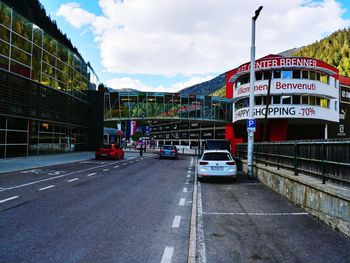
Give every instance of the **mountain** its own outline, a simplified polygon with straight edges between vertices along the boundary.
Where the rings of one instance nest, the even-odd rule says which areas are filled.
[[[322,60],[331,65],[339,69],[339,74],[345,76],[350,77],[350,28],[338,30],[327,37],[321,40],[309,45],[299,48],[290,55],[295,56],[309,57]]]
[[[225,73],[223,73],[216,77],[211,80],[188,87],[179,91],[182,94],[187,94],[208,95],[212,95],[214,92],[214,95],[218,96],[222,93],[217,91],[220,90],[225,86]]]

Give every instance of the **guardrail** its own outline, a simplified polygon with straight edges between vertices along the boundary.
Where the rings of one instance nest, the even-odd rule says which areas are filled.
[[[323,185],[328,180],[346,185],[350,185],[350,139],[340,141],[319,140],[315,141],[296,141],[280,142],[258,143],[254,143],[254,161],[258,163],[262,163],[266,165],[272,165],[277,167],[277,169],[284,168],[284,169],[293,170],[295,175],[302,173],[322,179]],[[247,157],[247,143],[243,144],[237,144],[237,157]]]

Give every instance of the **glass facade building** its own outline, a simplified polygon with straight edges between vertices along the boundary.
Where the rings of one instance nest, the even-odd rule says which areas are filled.
[[[62,44],[39,27],[21,15],[12,8],[0,1],[0,158],[82,150],[85,148],[88,124],[89,104],[87,100],[87,93],[89,89],[96,89],[98,79],[89,65],[77,54]]]

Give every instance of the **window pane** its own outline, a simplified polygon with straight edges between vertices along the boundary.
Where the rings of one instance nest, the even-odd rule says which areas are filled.
[[[320,81],[324,83],[329,84],[329,77],[327,75],[323,75],[323,73],[320,78]]]
[[[314,96],[310,96],[310,105],[316,105],[316,98]]]
[[[27,52],[27,53],[31,53],[31,43],[20,36],[16,34],[13,33],[12,36],[12,45],[13,45]]]
[[[291,104],[291,96],[282,96],[282,104]]]
[[[293,78],[300,78],[301,76],[301,71],[299,70],[293,70]]]
[[[281,71],[274,71],[274,78],[278,78],[276,79],[281,78]]]
[[[281,96],[273,96],[273,104],[281,104]]]
[[[40,28],[35,25],[34,26],[34,30],[33,28],[34,34],[34,40],[33,38],[34,43],[40,47],[42,47],[42,44],[43,32]]]
[[[271,78],[271,71],[264,71],[263,76],[264,76],[264,80],[267,80]]]
[[[255,96],[255,105],[261,105],[262,103],[262,97],[261,96],[257,96],[256,98]]]
[[[20,15],[15,12],[13,12],[12,30],[17,33],[24,37],[28,40],[31,40],[32,38],[32,23],[31,23],[26,19]]]
[[[5,55],[3,56],[9,57],[9,45],[6,43],[2,41],[0,41],[0,54]]]
[[[11,53],[11,57],[12,59],[22,63],[28,66],[30,66],[31,62],[31,56],[22,51],[14,47],[12,47]]]
[[[15,62],[16,61],[11,61],[10,70],[10,71],[21,75],[25,77],[30,78],[30,68],[23,65]]]
[[[42,72],[52,77],[56,76],[55,75],[55,71],[53,67],[46,63],[42,63]]]
[[[292,78],[292,72],[290,71],[282,71],[282,79],[288,79]]]
[[[56,56],[56,45],[57,43],[55,39],[54,39],[50,36],[44,32],[44,39],[43,46],[46,51],[55,56]]]
[[[320,81],[320,76],[321,74],[317,72],[316,75],[316,80]]]
[[[302,78],[304,79],[308,79],[309,77],[309,71],[302,71]]]
[[[67,63],[68,61],[68,52],[67,48],[66,48],[62,45],[58,43],[57,48],[57,57],[62,61]]]
[[[42,60],[51,65],[54,66],[56,65],[56,59],[55,57],[51,55],[47,52],[44,51],[43,54],[43,58]]]
[[[36,81],[40,82],[41,66],[41,49],[34,45],[33,48],[32,66],[32,79]]]
[[[297,104],[297,105],[301,103],[301,97],[299,96],[293,96],[293,104]]]
[[[7,127],[8,129],[17,130],[27,130],[28,128],[28,121],[26,119],[10,117],[8,119]]]
[[[260,71],[255,73],[256,78],[257,82],[258,80],[262,80],[262,72]]]
[[[2,24],[10,28],[11,18],[11,10],[8,6],[1,2],[0,3],[0,24]]]
[[[0,25],[0,39],[1,39],[8,43],[10,42],[10,31],[6,28],[4,26]]]
[[[316,75],[315,72],[311,71],[310,72],[310,78],[311,80],[315,80],[316,79]]]
[[[7,70],[8,70],[9,66],[9,59],[7,58],[3,58],[5,57],[0,56],[0,68]]]
[[[302,104],[307,105],[309,104],[308,100],[308,96],[302,96]]]
[[[320,106],[326,108],[328,108],[329,102],[329,100],[327,99],[321,99],[320,102]]]

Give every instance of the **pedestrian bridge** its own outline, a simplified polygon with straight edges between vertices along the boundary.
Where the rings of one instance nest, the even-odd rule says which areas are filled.
[[[104,117],[105,121],[135,120],[139,119],[144,120],[150,120],[154,119],[161,120],[183,120],[192,121],[190,120],[226,123],[232,123],[232,108],[233,106],[232,99],[225,98],[191,94],[169,93],[145,92],[113,92],[105,94],[105,102]]]

